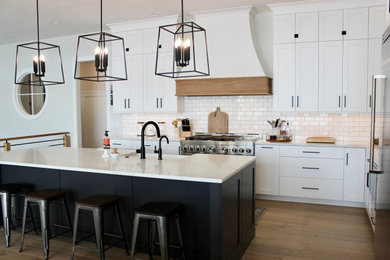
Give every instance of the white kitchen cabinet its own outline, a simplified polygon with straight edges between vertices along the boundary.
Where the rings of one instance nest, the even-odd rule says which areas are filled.
[[[343,10],[334,10],[330,11],[323,11],[319,12],[319,41],[327,41],[342,40],[342,35],[341,33],[343,29]]]
[[[296,27],[295,31],[296,37],[296,42],[314,42],[318,41],[318,15],[317,11],[312,13],[302,13],[296,14]]]
[[[295,44],[294,43],[290,44],[282,44],[274,45],[274,88],[275,92],[274,99],[274,105],[276,110],[285,111],[295,111],[296,102],[295,99],[295,89],[296,77],[295,66],[296,62],[295,55]]]
[[[269,195],[279,195],[279,146],[261,145],[256,145],[255,149],[256,159],[256,194]]]
[[[368,8],[362,8],[344,9],[343,22],[343,31],[345,31],[345,35],[343,37],[344,40],[363,39],[369,38],[368,37]]]
[[[142,65],[142,55],[127,55],[127,65],[128,81],[117,81],[113,83],[113,111],[116,113],[137,113],[143,111],[143,88]],[[115,70],[115,64],[121,64],[118,62],[113,65],[114,66],[113,70]],[[119,57],[114,59],[114,63],[116,59],[120,59]]]
[[[295,41],[294,34],[295,36],[295,14],[288,14],[286,15],[278,15],[274,16],[274,42],[275,44],[286,43],[294,43]]]
[[[343,200],[348,201],[363,202],[364,198],[365,173],[365,148],[345,148],[344,178]]]
[[[124,46],[125,48],[126,54],[130,54],[133,55],[138,54],[142,54],[143,46],[142,31],[140,30],[136,30],[138,31],[130,31],[118,32],[112,33],[115,35],[123,38],[124,40]],[[116,56],[121,56],[123,55],[122,50],[123,52],[123,48],[115,48],[120,46],[119,45],[115,45],[113,49],[113,55]],[[127,52],[126,50],[127,48],[128,50]]]
[[[313,12],[311,13],[304,13],[294,14],[280,15],[274,16],[274,43],[279,44],[284,43],[305,42],[309,42],[318,41],[318,12]]]
[[[296,46],[296,111],[318,111],[318,41],[313,43],[297,43]]]
[[[165,145],[165,150],[163,150],[163,154],[166,153],[166,154],[179,155],[180,142],[178,141],[170,141],[170,143],[168,144],[165,143],[166,141],[164,138],[163,142]]]
[[[147,29],[142,31],[143,47],[143,53],[156,53],[157,49],[158,30],[158,28],[154,28],[152,29]]]
[[[356,40],[344,41],[343,56],[343,91],[342,108],[344,112],[366,112],[367,106],[367,77],[368,55],[368,39],[362,40]]]
[[[367,112],[371,112],[372,98],[372,76],[375,75],[380,75],[382,71],[381,66],[381,57],[382,59],[381,52],[381,47],[382,43],[381,39],[369,39],[368,46],[368,78],[367,83],[368,87],[367,100],[368,107],[367,105]],[[378,108],[379,107],[383,106],[383,104],[378,104]],[[378,99],[377,102],[381,100],[382,99]]]
[[[369,38],[382,38],[382,33],[383,35],[386,25],[386,6],[377,6],[375,7],[370,7],[369,10]]]
[[[330,41],[326,42],[320,42],[319,45],[319,111],[324,112],[338,112],[342,111],[341,104],[342,93],[343,83],[343,45],[342,41]]]

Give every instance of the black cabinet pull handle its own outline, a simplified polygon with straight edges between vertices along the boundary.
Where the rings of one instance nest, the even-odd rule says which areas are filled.
[[[369,98],[369,106],[371,109],[372,105],[372,95],[370,95]]]
[[[294,107],[294,96],[292,96],[292,107]]]
[[[112,145],[122,146],[121,145],[123,144],[119,143],[112,143]]]
[[[127,108],[126,98],[125,100],[124,98],[124,108]]]
[[[343,35],[347,35],[347,33],[344,29],[341,33]]]
[[[160,98],[160,108],[162,108],[163,107],[162,102],[162,98]]]
[[[320,168],[314,167],[302,167],[302,169],[309,170],[320,170]]]
[[[341,107],[341,96],[339,96],[339,107]]]
[[[128,108],[131,108],[130,98],[129,100],[128,98]]]
[[[320,152],[316,151],[302,151],[302,153],[315,154],[320,154]]]
[[[344,96],[344,107],[346,107],[347,103],[347,98],[348,97]]]
[[[305,187],[300,187],[304,190],[319,190],[319,188]]]
[[[349,164],[349,153],[346,153],[346,166],[350,165]]]
[[[369,188],[369,173],[370,175],[369,171],[367,174],[366,181],[366,187]]]
[[[299,96],[297,96],[297,107],[299,107]]]
[[[156,108],[158,108],[158,98],[156,98]]]
[[[260,148],[265,149],[273,149],[273,147],[265,147],[263,146]]]

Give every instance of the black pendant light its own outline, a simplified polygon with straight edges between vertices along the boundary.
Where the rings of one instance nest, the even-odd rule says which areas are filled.
[[[74,78],[80,80],[84,80],[97,82],[116,81],[127,80],[127,74],[125,50],[123,38],[111,34],[103,31],[103,1],[100,0],[100,32],[96,33],[78,36],[78,41],[75,67]],[[80,70],[80,61],[90,61],[93,60],[93,62],[89,63],[91,67],[85,70]]]
[[[44,86],[61,84],[65,84],[62,60],[61,51],[59,46],[43,42],[40,41],[39,20],[39,9],[38,0],[36,0],[37,24],[37,41],[23,44],[17,45],[15,72],[15,84],[21,85]],[[26,74],[33,74],[32,80],[28,81],[22,80]]]
[[[159,28],[157,50],[155,73],[157,75],[173,78],[178,78],[204,76],[210,76],[208,53],[206,30],[194,22],[184,22],[184,15],[183,0],[181,0],[181,23],[161,26]],[[168,59],[172,62],[167,62]]]

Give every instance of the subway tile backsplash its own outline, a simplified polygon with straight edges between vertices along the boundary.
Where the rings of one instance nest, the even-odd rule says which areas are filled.
[[[289,121],[293,138],[302,140],[309,136],[328,136],[335,137],[338,141],[357,142],[368,142],[370,135],[370,114],[348,114],[340,113],[336,114],[320,113],[273,112],[273,96],[236,96],[232,97],[183,97],[184,105],[184,109],[183,113],[173,114],[112,114],[111,120],[112,136],[123,136],[136,135],[137,131],[137,121],[166,121],[166,131],[168,135],[173,135],[173,127],[171,122],[177,118],[190,118],[194,132],[207,132],[208,126],[208,117],[209,113],[215,111],[216,107],[220,106],[222,111],[228,113],[229,117],[229,132],[244,133],[269,133],[271,128],[266,120],[272,120],[279,118]]]

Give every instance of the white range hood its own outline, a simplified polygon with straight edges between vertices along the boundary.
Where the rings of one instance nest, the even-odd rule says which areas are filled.
[[[204,12],[192,13],[196,23],[205,28],[207,33],[211,78],[238,77],[259,77],[266,76],[260,61],[256,48],[254,29],[254,16],[258,13],[257,9],[251,6],[237,8],[209,11]]]

